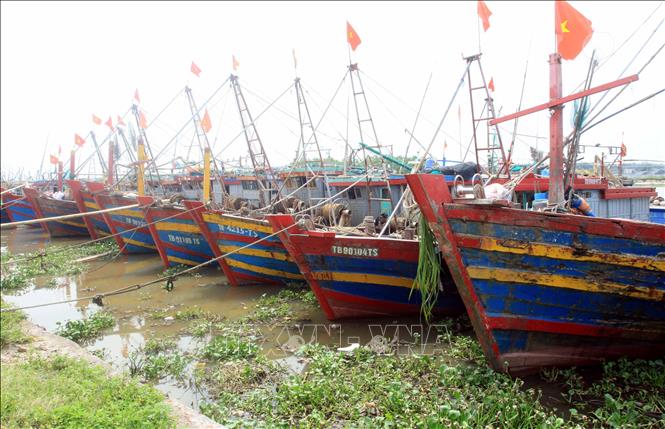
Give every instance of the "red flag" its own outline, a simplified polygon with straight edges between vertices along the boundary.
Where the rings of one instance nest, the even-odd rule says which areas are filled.
[[[627,149],[624,143],[622,141],[621,147],[621,151],[620,153],[621,157],[625,157],[627,153]]]
[[[113,129],[112,117],[110,115],[108,119],[105,123],[112,131]]]
[[[80,136],[81,135],[75,134],[75,144],[80,147],[84,145],[85,143],[85,139]]]
[[[134,98],[139,104],[140,102],[140,101],[138,89],[135,89]]]
[[[493,14],[489,9],[486,4],[483,0],[479,0],[477,4],[477,12],[479,16],[482,21],[484,31],[486,31],[490,28],[489,17]]]
[[[493,93],[495,90],[494,84],[493,80],[493,77],[492,77],[489,83],[488,87]]]
[[[141,111],[139,114],[139,125],[142,129],[146,129],[148,126],[146,118],[143,112]]]
[[[201,69],[192,61],[191,67],[190,69],[192,73],[199,77],[200,73],[201,73]]]
[[[97,125],[101,125],[102,121],[100,118],[93,114],[92,115],[92,121]]]
[[[237,71],[238,67],[239,67],[239,63],[234,55],[232,57],[232,62],[233,70],[236,71]]]
[[[56,166],[59,162],[59,161],[58,157],[54,155],[50,155],[50,163],[52,164],[56,164]]]
[[[121,116],[119,115],[117,115],[117,121],[118,125],[124,125],[122,126],[126,125],[123,120]]]
[[[557,50],[561,57],[567,60],[572,60],[581,52],[590,39],[593,33],[592,24],[590,21],[565,1],[555,1],[555,31],[557,38]]]
[[[201,127],[203,131],[207,134],[210,130],[212,127],[211,121],[208,112],[206,107],[206,109],[204,115],[201,121]]]
[[[347,40],[350,45],[352,50],[354,51],[361,42],[361,40],[356,32],[347,20],[346,24],[347,36]]]

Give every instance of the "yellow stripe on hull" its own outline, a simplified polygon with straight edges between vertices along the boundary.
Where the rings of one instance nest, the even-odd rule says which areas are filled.
[[[261,257],[265,258],[269,258],[277,260],[286,261],[292,262],[293,260],[287,253],[277,252],[272,252],[268,251],[249,248],[234,252],[238,254]],[[236,246],[224,246],[220,245],[219,248],[222,253],[226,253],[237,250],[240,247]]]
[[[334,272],[326,272],[319,271],[311,273],[316,280],[331,281],[338,281],[359,283],[376,284],[399,287],[411,288],[414,282],[413,279],[401,277],[395,277],[372,274],[360,273]]]
[[[136,218],[139,219],[144,220],[144,216],[142,212],[137,211],[133,211],[129,209],[122,209],[124,210],[119,210],[111,212],[112,215],[118,215]]]
[[[586,262],[594,262],[645,269],[656,271],[665,271],[665,260],[650,257],[627,254],[610,254],[590,251],[586,252],[581,252],[571,247],[529,242],[464,235],[459,235],[462,236],[480,240],[480,249],[487,251],[492,251],[526,255],[556,259]]]
[[[594,280],[571,277],[552,274],[547,274],[506,269],[479,267],[467,267],[467,272],[472,279],[485,280],[494,280],[502,282],[528,284],[592,292],[606,293],[653,301],[665,301],[665,291],[654,288],[636,286],[632,286],[611,282],[599,282]]]
[[[123,241],[127,244],[133,245],[150,249],[155,250],[157,251],[156,246],[148,244],[135,240],[122,237]]]
[[[186,233],[199,234],[201,229],[196,225],[171,222],[162,222],[158,221],[154,224],[157,231],[174,231]]]
[[[71,221],[65,220],[59,220],[55,221],[49,221],[52,222],[56,222],[71,226],[83,228],[86,228],[86,225],[83,223],[79,223]]]
[[[304,280],[302,274],[295,274],[279,270],[276,270],[257,266],[234,260],[227,258],[225,260],[228,265],[234,267],[257,273],[266,275],[279,277],[296,280]]]
[[[198,265],[199,263],[181,258],[174,256],[167,256],[167,259],[171,262],[192,266]]]
[[[203,216],[204,221],[219,224],[223,226],[228,226],[261,232],[268,234],[273,234],[272,226],[260,224],[236,218],[232,218],[217,214],[209,213],[204,213]]]
[[[100,210],[100,206],[95,203],[89,202],[84,202],[85,207],[93,210],[96,211]]]

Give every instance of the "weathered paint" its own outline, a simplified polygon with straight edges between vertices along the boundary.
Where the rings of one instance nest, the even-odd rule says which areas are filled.
[[[99,205],[96,204],[92,195],[87,189],[84,189],[83,184],[77,180],[68,180],[67,182],[72,192],[74,201],[75,201],[80,212],[82,213],[100,210]],[[93,239],[97,239],[101,237],[110,235],[111,232],[102,215],[98,214],[94,215],[86,216],[82,218],[87,228],[88,232]]]
[[[213,259],[214,255],[200,229],[188,212],[192,210],[202,210],[202,207],[188,209],[181,207],[156,207],[154,198],[149,196],[138,196],[137,200],[141,207],[148,223],[148,227],[164,265],[167,268],[178,264],[194,266]]]
[[[408,175],[407,180],[422,211],[436,235],[487,357],[495,369],[518,373],[535,371],[546,365],[562,366],[595,363],[606,358],[663,356],[665,351],[665,226],[620,219],[606,219],[518,210],[488,205],[454,204],[443,181],[431,175]]]
[[[124,209],[116,212],[104,213],[103,217],[110,229],[122,253],[127,254],[150,253],[157,252],[157,248],[151,234],[146,221],[145,216],[140,207],[132,209]],[[101,209],[105,209],[125,206],[138,203],[136,198],[122,195],[117,195],[111,194],[104,190],[104,184],[90,182],[85,185],[93,196],[95,202]]]
[[[47,218],[75,214],[80,213],[77,205],[74,201],[62,200],[58,200],[41,195],[38,190],[30,188],[24,188],[24,192],[26,196],[31,202],[38,218]],[[89,236],[88,230],[82,218],[71,218],[73,219],[46,221],[42,223],[51,237]]]
[[[1,196],[4,211],[11,222],[15,222],[38,219],[37,218],[31,201],[24,196],[12,192],[8,192]],[[37,228],[43,227],[39,224],[29,224],[30,227]]]
[[[418,241],[387,238],[337,236],[334,232],[308,231],[296,227],[292,215],[270,215],[268,218],[275,232],[289,228],[278,235],[298,266],[317,298],[328,319],[375,317],[415,314],[420,313],[421,295],[417,287],[413,288],[417,267],[419,248]],[[440,294],[434,312],[441,314],[458,314],[463,311],[463,304],[451,285]]]
[[[251,219],[227,214],[221,211],[209,210],[201,213],[201,228],[210,246],[214,248],[216,257],[226,253],[235,252],[222,260],[220,264],[230,282],[234,285],[247,284],[284,284],[289,282],[305,280],[277,236],[266,238],[272,234],[272,228],[266,220]]]

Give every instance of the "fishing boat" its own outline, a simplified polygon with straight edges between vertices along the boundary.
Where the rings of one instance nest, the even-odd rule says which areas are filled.
[[[561,104],[637,80],[635,75],[564,97],[561,93],[561,54],[550,54],[550,103],[490,121],[492,125],[546,108],[551,108],[548,205],[557,211],[524,210],[505,194],[492,198],[473,195],[461,186],[448,187],[441,177],[419,174],[407,175],[408,184],[439,245],[487,358],[494,369],[515,374],[534,372],[543,367],[596,364],[604,360],[625,357],[637,358],[662,357],[665,353],[665,225],[618,218],[608,219],[573,213],[567,209],[570,199],[564,192],[564,177],[575,173],[570,167],[564,172]],[[569,14],[578,12],[559,1],[556,7],[567,6]]]
[[[277,236],[267,237],[272,234],[273,230],[269,222],[265,219],[255,219],[226,213],[222,210],[204,210],[197,219],[200,229],[214,251],[216,258],[228,252],[234,252],[225,258],[223,268],[228,279],[232,285],[252,284],[270,284],[281,285],[293,282],[304,282],[304,277],[300,272],[297,265]]]
[[[187,206],[180,205],[168,201],[164,202],[151,196],[138,196],[137,200],[143,212],[148,223],[148,227],[163,263],[166,268],[177,265],[195,266],[213,259],[214,255],[198,224],[193,217],[193,211],[201,212],[204,208],[203,204],[191,200]]]
[[[26,197],[32,203],[37,219],[58,218],[69,215],[79,214],[80,211],[75,201],[55,198],[30,187],[25,187],[23,190]],[[77,218],[59,219],[50,221],[46,220],[41,223],[45,230],[53,237],[89,236],[88,230],[83,220],[79,217]]]
[[[352,318],[384,317],[402,315],[416,315],[421,311],[422,299],[420,291],[414,283],[418,267],[419,243],[417,239],[399,239],[391,237],[353,236],[339,234],[332,230],[306,229],[296,222],[292,215],[269,215],[269,219],[275,231],[303,274],[329,320]],[[459,315],[464,311],[464,307],[444,264],[441,279],[443,291],[437,295],[432,312],[439,315]]]
[[[130,195],[129,193],[108,191],[103,183],[95,182],[86,182],[86,188],[91,193],[96,204],[102,210],[114,208],[119,210],[102,214],[104,220],[123,254],[133,254],[156,253],[157,248],[148,226],[144,213],[139,206],[136,195]],[[125,209],[118,209],[126,206],[133,206]]]
[[[15,222],[32,220],[37,219],[35,211],[31,201],[23,195],[12,191],[1,191],[4,192],[1,197],[3,212],[7,217],[9,222]],[[44,228],[39,224],[29,224],[27,225],[36,228]]]
[[[95,201],[93,194],[85,187],[83,183],[77,180],[68,180],[67,182],[72,192],[73,199],[76,203],[81,213],[83,213],[101,210],[99,205]],[[111,234],[111,230],[101,214],[91,215],[82,217],[90,235],[94,240]]]

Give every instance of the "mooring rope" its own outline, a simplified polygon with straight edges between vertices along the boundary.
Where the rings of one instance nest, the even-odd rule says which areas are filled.
[[[104,298],[139,290],[143,288],[163,281],[167,281],[172,285],[173,281],[178,277],[188,273],[192,272],[219,260],[227,257],[240,251],[271,238],[297,225],[295,223],[253,242],[228,252],[224,254],[174,274],[166,275],[150,281],[124,287],[107,292],[98,294],[93,296],[88,296],[52,302],[38,304],[20,307],[4,308],[0,310],[0,313],[10,312],[48,306],[88,300],[94,301],[98,303]]]

